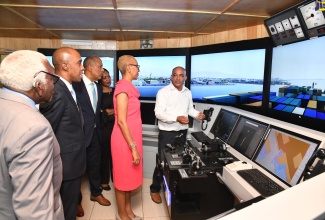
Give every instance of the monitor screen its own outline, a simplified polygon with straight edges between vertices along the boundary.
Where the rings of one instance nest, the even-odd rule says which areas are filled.
[[[236,123],[239,116],[239,114],[228,111],[222,108],[221,108],[213,125],[211,128],[210,133],[212,133],[213,134],[215,139],[218,138],[222,140],[222,141],[226,143]]]
[[[132,83],[138,90],[140,94],[140,99],[145,100],[155,100],[158,90],[167,85],[171,83],[170,78],[171,77],[173,68],[180,66],[188,70],[189,57],[188,59],[189,48],[169,48],[167,49],[152,49],[130,50],[121,50],[116,52],[116,58],[117,62],[119,58],[124,55],[132,55],[137,61],[140,68],[139,75],[137,79],[132,81]],[[117,67],[116,70],[118,79],[123,78],[120,72]],[[187,70],[187,79],[184,84],[187,86],[190,78]]]
[[[280,115],[285,113],[289,116],[295,116],[295,125],[301,117],[306,117],[313,118],[318,120],[318,124],[320,124],[320,120],[325,120],[325,79],[320,62],[315,58],[323,57],[323,50],[321,49],[321,45],[325,45],[325,37],[321,37],[317,38],[279,47],[273,48],[271,75],[270,89],[269,108],[278,112],[280,112],[276,114]],[[306,123],[301,126],[306,126]]]
[[[261,106],[262,104],[264,70],[266,49],[251,49],[249,50],[243,50],[224,52],[210,53],[194,55],[191,56],[191,89],[194,100],[211,102],[220,104],[237,105],[245,105],[243,104]]]
[[[140,93],[140,98],[155,98],[158,90],[167,85],[171,82],[170,78],[172,74],[172,69],[177,66],[182,66],[180,67],[186,68],[186,56],[152,56],[138,57],[134,56],[140,66],[140,70],[138,79],[132,81],[132,84],[136,86]],[[119,73],[119,78],[122,79],[121,73]]]
[[[299,182],[301,178],[307,162],[319,145],[320,141],[306,137],[302,135],[297,134],[293,132],[274,127],[271,127],[265,140],[259,151],[256,155],[254,161],[255,162],[274,175],[285,183],[291,186],[295,185]]]
[[[250,159],[254,156],[254,154],[261,143],[267,129],[269,125],[265,123],[257,121],[253,119],[244,116],[240,116],[233,131],[230,136],[228,142],[229,145],[242,154]]]

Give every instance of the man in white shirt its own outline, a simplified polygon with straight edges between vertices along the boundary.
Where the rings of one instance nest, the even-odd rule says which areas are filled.
[[[159,158],[161,158],[161,152],[166,145],[174,142],[176,136],[180,136],[183,144],[184,142],[185,144],[189,120],[188,116],[201,120],[205,118],[204,114],[194,109],[193,104],[191,91],[183,85],[187,77],[186,74],[186,70],[182,67],[178,66],[172,70],[171,81],[172,83],[159,90],[156,97],[155,114],[158,120],[159,135],[158,138],[158,150]],[[150,188],[152,200],[156,203],[161,203],[161,198],[159,192],[161,188],[162,173],[160,168],[156,166],[153,176],[153,182]]]

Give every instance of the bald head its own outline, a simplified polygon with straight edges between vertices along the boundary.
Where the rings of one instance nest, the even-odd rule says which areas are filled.
[[[118,60],[118,68],[122,74],[123,76],[126,72],[126,70],[129,64],[133,62],[136,59],[133,56],[129,55],[125,55],[121,56]]]
[[[53,53],[52,60],[52,62],[57,72],[57,70],[60,70],[61,72],[62,68],[62,64],[65,63],[69,63],[69,58],[70,58],[72,54],[77,53],[79,54],[75,49],[67,47],[62,47],[58,49]]]
[[[82,60],[80,55],[79,52],[72,48],[68,47],[61,47],[54,52],[52,58],[52,62],[55,68],[55,73],[71,83],[74,82],[80,82],[82,77],[82,72],[84,69],[82,65]]]

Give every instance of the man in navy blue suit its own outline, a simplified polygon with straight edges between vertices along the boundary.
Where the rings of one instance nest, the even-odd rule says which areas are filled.
[[[87,167],[87,171],[90,185],[91,195],[90,200],[95,201],[104,206],[108,206],[112,203],[102,195],[102,189],[100,186],[100,172],[101,152],[102,132],[100,120],[100,108],[102,93],[102,87],[97,82],[101,77],[104,70],[101,59],[95,56],[88,56],[83,63],[85,69],[82,81],[78,83],[73,83],[73,87],[76,93],[77,100],[81,107],[84,119],[84,130],[86,147]]]

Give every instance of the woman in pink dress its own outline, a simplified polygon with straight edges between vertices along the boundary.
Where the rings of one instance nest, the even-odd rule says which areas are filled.
[[[139,66],[136,59],[133,56],[125,55],[119,58],[118,63],[118,67],[122,75],[122,79],[117,82],[113,98],[115,115],[115,122],[111,138],[111,145],[113,168],[113,176],[115,191],[117,206],[118,208],[117,219],[127,220],[132,219],[140,220],[142,218],[134,214],[131,207],[131,191],[137,188],[142,184],[143,180],[142,142],[142,123],[140,109],[139,92],[131,82],[137,78],[139,74]]]

